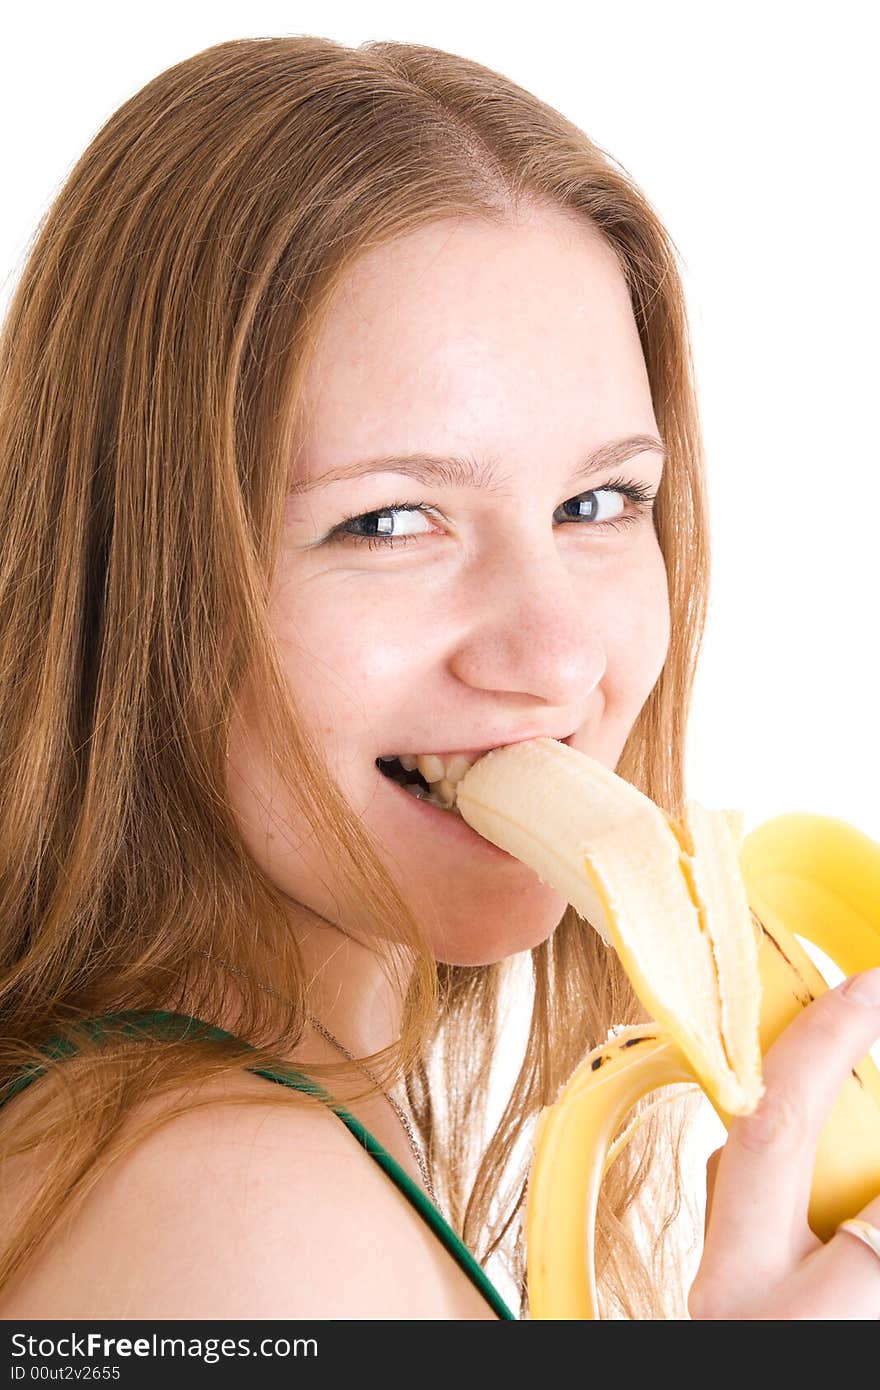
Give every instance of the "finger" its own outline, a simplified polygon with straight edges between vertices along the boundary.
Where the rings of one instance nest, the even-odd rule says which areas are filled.
[[[822,1315],[828,1318],[867,1318],[880,1319],[880,1256],[859,1238],[839,1226],[816,1260],[816,1266],[822,1265],[819,1280],[828,1296],[831,1290],[838,1309]],[[872,1228],[868,1234],[880,1251],[880,1196],[859,1213],[859,1218]]]
[[[706,1168],[706,1187],[707,1191],[704,1226],[704,1241],[706,1235],[711,1214],[712,1203],[718,1166],[722,1151],[719,1147],[708,1157]]]
[[[799,1287],[795,1292],[799,1318],[818,1319],[880,1320],[880,1256],[859,1238],[839,1227],[833,1237],[806,1260],[798,1281]],[[880,1196],[859,1212],[859,1217],[876,1231],[876,1243],[880,1245]]]
[[[734,1117],[718,1164],[713,1193],[712,1214],[704,1251],[704,1265],[726,1261],[730,1252],[744,1252],[745,1264],[760,1262],[765,1273],[778,1273],[819,1244],[808,1227],[807,1214],[819,1135],[843,1084],[880,1034],[880,969],[847,979],[812,1002],[783,1030],[763,1059],[765,1094],[752,1115]],[[877,1002],[864,1001],[853,985],[873,978]]]

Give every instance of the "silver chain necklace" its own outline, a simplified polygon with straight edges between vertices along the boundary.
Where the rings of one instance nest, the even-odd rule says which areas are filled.
[[[439,1203],[428,1172],[424,1156],[417,1142],[409,1119],[399,1103],[383,1088],[375,1075],[367,1068],[317,1019],[309,1013],[308,1018],[309,1023],[377,1086],[398,1117],[407,1136],[426,1188],[435,1207],[439,1208]],[[291,1003],[284,995],[266,985],[251,979],[247,972],[205,951],[197,950],[198,954],[209,960],[213,960],[225,968],[257,984],[258,988],[285,1003]]]

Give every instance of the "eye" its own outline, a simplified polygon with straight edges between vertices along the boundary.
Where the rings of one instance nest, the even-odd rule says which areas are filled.
[[[381,509],[347,518],[331,531],[327,538],[327,542],[348,541],[375,546],[386,546],[390,548],[419,539],[418,535],[408,535],[398,536],[391,534],[391,527],[394,523],[387,520],[411,513],[431,514],[433,509],[423,502],[417,504],[401,502],[391,504]],[[367,528],[365,535],[349,529],[366,523]],[[375,531],[368,529],[373,526],[377,527]],[[429,534],[423,530],[422,535]]]
[[[562,504],[560,511],[575,503],[577,510],[574,517],[564,517],[564,524],[577,524],[589,531],[614,531],[639,523],[650,510],[657,495],[646,486],[631,479],[613,479],[604,487],[579,494]],[[372,548],[392,548],[416,542],[431,532],[423,531],[415,535],[392,535],[393,518],[412,513],[436,515],[435,509],[426,503],[396,502],[377,510],[349,517],[333,528],[325,539],[325,544],[364,544]],[[630,504],[630,511],[611,518],[595,521],[595,515],[603,509],[601,504],[582,499],[600,499],[604,494],[620,496]],[[353,529],[364,526],[365,533]]]

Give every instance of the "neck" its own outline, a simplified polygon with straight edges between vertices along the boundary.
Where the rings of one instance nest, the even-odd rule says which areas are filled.
[[[300,1043],[287,1059],[294,1065],[324,1060],[338,1061],[340,1048],[360,1058],[380,1052],[399,1037],[402,1010],[401,995],[395,987],[393,966],[399,958],[372,948],[332,924],[315,920],[297,931],[297,943],[305,972],[309,1014],[323,1028],[310,1028],[307,1043]],[[422,1182],[435,1207],[439,1204],[409,1120],[386,1090],[381,1099],[375,1098],[352,1107],[364,1123],[417,1181]],[[259,984],[284,997],[284,982],[263,967]],[[351,1084],[333,1082],[334,1095],[345,1104]],[[395,1112],[389,1129],[389,1111],[382,1112],[385,1105]],[[401,1146],[401,1125],[408,1143]],[[216,960],[221,970],[225,963]]]
[[[360,1057],[379,1052],[397,1039],[401,1028],[402,1002],[391,976],[391,958],[385,953],[380,953],[331,923],[314,919],[296,933],[307,976],[310,1013],[351,1052]]]
[[[305,976],[308,1011],[343,1047],[359,1058],[381,1052],[399,1037],[402,1013],[402,996],[395,986],[391,953],[370,946],[330,922],[311,916],[290,926],[295,934]],[[268,950],[245,972],[254,982],[283,998],[287,997],[283,968]],[[222,1001],[225,987],[236,980],[241,968],[219,955],[207,954],[218,971],[218,998]],[[333,1046],[316,1030],[310,1030],[311,1045],[317,1043],[319,1053]],[[225,1027],[224,1019],[214,1019]]]

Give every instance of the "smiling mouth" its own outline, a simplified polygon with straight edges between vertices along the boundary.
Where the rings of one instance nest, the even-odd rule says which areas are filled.
[[[493,748],[469,753],[439,754],[408,754],[380,756],[376,758],[375,765],[384,777],[395,782],[415,798],[461,817],[457,804],[457,788],[473,765],[489,753],[497,750]],[[569,743],[574,734],[570,734],[558,742]]]
[[[461,818],[455,802],[455,786],[446,779],[434,785],[430,785],[416,766],[412,771],[404,767],[397,757],[390,759],[376,758],[376,766],[387,779],[395,782],[411,795],[438,808],[449,812]]]

